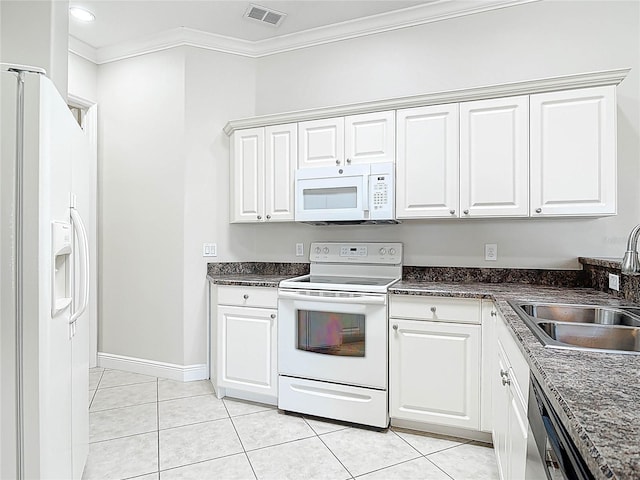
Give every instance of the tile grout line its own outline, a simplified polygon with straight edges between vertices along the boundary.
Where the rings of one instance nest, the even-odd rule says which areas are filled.
[[[229,416],[229,419],[234,430],[237,436],[244,454],[256,480],[258,479],[257,475],[246,450],[244,445],[231,416],[223,397],[220,401],[221,401],[226,411]],[[215,393],[215,388],[214,391]]]
[[[337,456],[333,451],[324,441],[321,436],[322,435],[315,433],[318,438],[327,449],[334,457],[350,476],[353,480],[355,477],[351,472],[343,463]],[[315,432],[315,431],[311,425],[310,426],[304,417],[303,418],[309,427]],[[328,433],[332,433],[334,432],[330,432]]]
[[[439,470],[445,474],[445,475],[453,480],[455,480],[456,479],[452,476],[442,468],[436,463],[425,455],[422,456]],[[437,453],[439,452],[435,452],[433,453]]]

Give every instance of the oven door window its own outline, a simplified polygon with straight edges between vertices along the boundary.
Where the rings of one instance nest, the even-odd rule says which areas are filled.
[[[365,315],[361,314],[337,313],[331,312],[298,310],[297,315],[297,349],[312,352],[336,356],[365,357]]]

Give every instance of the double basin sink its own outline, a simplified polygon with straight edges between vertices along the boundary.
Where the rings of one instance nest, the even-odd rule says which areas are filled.
[[[545,347],[585,350],[594,350],[619,353],[640,354],[640,308],[630,307],[616,307],[588,305],[541,303],[508,302],[515,311]]]

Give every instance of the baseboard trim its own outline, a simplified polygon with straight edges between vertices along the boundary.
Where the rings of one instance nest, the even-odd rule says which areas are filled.
[[[391,418],[390,420],[391,426],[407,429],[431,433],[448,436],[458,437],[485,443],[492,443],[492,437],[490,433],[457,427],[438,425],[403,419]]]
[[[105,368],[116,369],[136,373],[164,378],[184,382],[208,379],[209,375],[206,364],[180,365],[138,358],[112,354],[102,352],[98,352],[98,366]]]

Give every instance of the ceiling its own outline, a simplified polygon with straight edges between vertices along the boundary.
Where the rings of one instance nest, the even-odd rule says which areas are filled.
[[[69,27],[71,36],[96,49],[132,41],[179,27],[184,27],[208,33],[251,42],[260,41],[363,18],[431,3],[435,0],[350,0],[346,1],[328,0],[275,0],[257,0],[253,2],[241,0],[71,0],[69,5],[83,7],[95,14],[96,20],[91,23],[83,23],[71,18]],[[273,9],[288,14],[277,28],[242,16],[245,12],[251,3]]]
[[[187,45],[254,58],[341,40],[434,22],[532,2],[540,0],[259,0],[253,2],[246,0],[69,0],[70,6],[80,6],[92,12],[97,17],[94,22],[84,23],[70,17],[69,28],[69,51],[97,64],[105,63],[174,47]],[[245,18],[244,14],[252,3],[287,14],[278,27]]]

